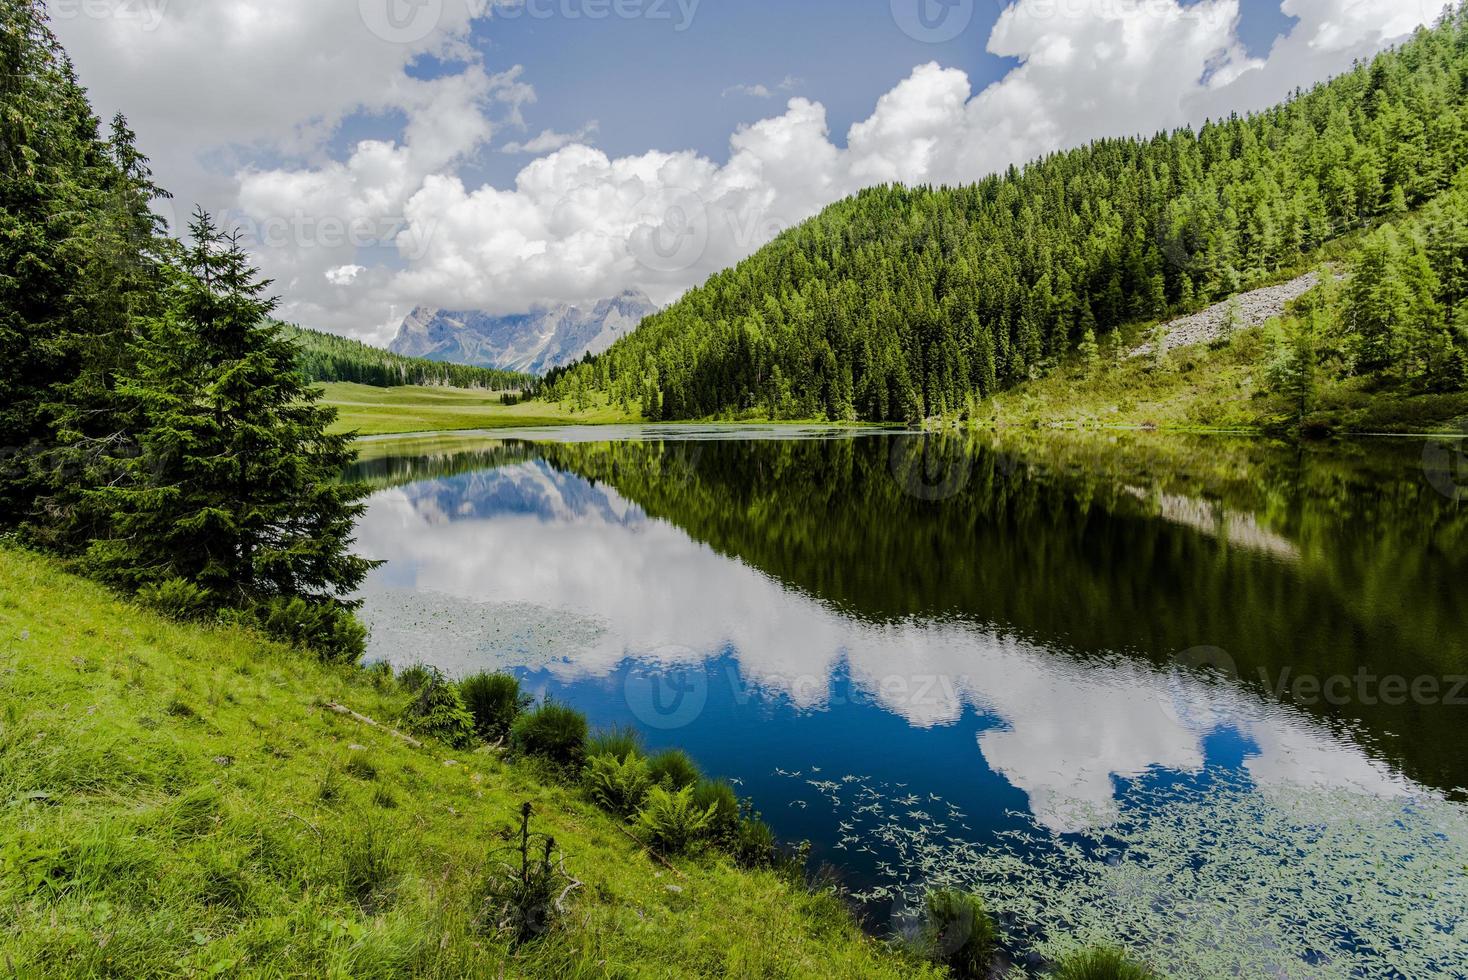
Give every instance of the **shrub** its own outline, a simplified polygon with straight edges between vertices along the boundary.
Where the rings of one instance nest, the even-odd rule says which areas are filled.
[[[634,753],[630,753],[620,758],[609,754],[591,755],[584,776],[587,792],[591,799],[606,810],[627,818],[639,811],[649,790],[653,784],[646,759]]]
[[[1151,980],[1155,975],[1150,969],[1129,959],[1123,950],[1110,948],[1090,948],[1077,951],[1066,956],[1058,964],[1054,974],[1057,980]]]
[[[732,847],[738,839],[740,827],[740,803],[734,788],[727,781],[702,779],[696,784],[693,796],[694,805],[700,809],[712,809],[713,816],[707,831],[708,837],[722,847]]]
[[[963,978],[986,977],[996,941],[996,928],[982,900],[971,894],[954,889],[938,889],[928,893],[925,899],[925,914],[920,936],[922,951],[931,959],[947,966],[955,976]]]
[[[762,819],[751,815],[744,818],[739,822],[736,839],[733,850],[737,863],[746,868],[754,868],[767,867],[773,864],[776,848],[776,841],[773,831]]]
[[[275,597],[256,605],[253,614],[261,629],[270,636],[313,651],[324,661],[336,663],[357,663],[365,652],[367,632],[350,608],[334,601],[309,602],[299,597]]]
[[[366,666],[366,672],[372,682],[374,688],[380,691],[388,688],[393,678],[393,673],[391,665],[385,661],[375,661]]]
[[[454,748],[462,748],[472,741],[474,730],[473,718],[465,706],[456,686],[447,682],[438,671],[427,667],[431,678],[420,687],[402,715],[402,724],[414,732],[440,740]]]
[[[624,760],[629,755],[643,755],[643,749],[640,735],[632,727],[615,726],[612,728],[598,731],[589,741],[587,747],[588,758],[605,755]]]
[[[476,732],[487,741],[499,740],[507,737],[515,719],[531,702],[531,698],[521,692],[519,680],[512,675],[497,673],[479,673],[463,679],[459,685],[461,697],[473,717]]]
[[[405,668],[398,673],[397,678],[398,684],[405,690],[415,694],[434,679],[438,673],[436,669],[420,663],[415,663]]]
[[[638,818],[638,825],[648,846],[670,854],[685,852],[709,827],[713,818],[713,807],[701,810],[694,804],[693,787],[687,786],[674,792],[661,785],[654,785],[650,789]]]
[[[533,710],[519,716],[511,727],[511,747],[518,753],[541,757],[560,765],[579,768],[585,757],[587,724],[585,716],[571,708],[548,701]]]
[[[702,776],[699,769],[687,753],[679,749],[668,749],[650,758],[649,763],[650,774],[655,782],[669,789],[678,790],[696,785]]]
[[[145,585],[140,588],[138,594],[139,601],[173,618],[184,620],[197,619],[206,614],[214,604],[209,592],[190,581],[180,578],[171,578],[161,582]]]
[[[529,831],[532,804],[525,802],[521,808],[521,824],[517,839],[500,852],[508,852],[509,860],[502,860],[486,882],[482,910],[477,922],[481,928],[507,933],[515,945],[542,936],[551,930],[564,912],[563,900],[581,884],[565,873],[563,860],[552,862],[555,838]]]

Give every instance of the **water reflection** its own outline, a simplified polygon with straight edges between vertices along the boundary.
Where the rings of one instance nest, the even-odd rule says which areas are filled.
[[[783,838],[813,840],[817,859],[836,861],[873,909],[919,896],[925,882],[978,888],[1012,919],[1013,951],[1047,954],[1055,937],[1138,942],[1170,935],[1161,963],[1182,975],[1336,975],[1468,969],[1468,946],[1457,938],[1468,903],[1468,817],[1452,799],[1462,796],[1468,631],[1454,585],[1468,569],[1468,514],[1413,442],[1382,441],[1302,449],[1252,441],[1037,433],[980,439],[777,427],[757,434],[727,430],[567,430],[526,439],[463,437],[371,444],[355,475],[379,486],[359,529],[362,551],[385,560],[364,593],[374,655],[402,664],[423,660],[452,672],[514,668],[534,690],[574,702],[597,724],[636,723],[653,747],[684,746],[712,773],[739,779]]]
[[[360,529],[363,552],[388,561],[370,582],[366,609],[376,654],[401,663],[421,659],[457,672],[486,667],[533,668],[560,686],[618,675],[629,659],[671,668],[735,659],[741,682],[802,712],[830,711],[834,677],[845,676],[864,696],[917,731],[958,724],[967,715],[988,720],[975,740],[985,766],[1025,794],[1032,813],[1051,830],[1071,830],[1116,816],[1117,778],[1203,769],[1208,738],[1227,731],[1251,746],[1243,765],[1259,786],[1347,786],[1382,797],[1457,785],[1457,754],[1432,736],[1458,730],[1464,710],[1441,704],[1291,706],[1253,682],[1371,668],[1378,674],[1449,676],[1462,661],[1463,629],[1445,586],[1464,559],[1463,519],[1390,459],[1271,455],[1250,444],[1213,444],[1205,454],[1078,442],[995,447],[964,444],[929,487],[950,484],[953,458],[965,467],[961,486],[939,498],[912,494],[890,465],[893,443],[915,437],[878,435],[844,440],[501,444],[438,459],[439,471],[468,470],[423,481],[424,459],[414,460],[410,483],[375,495]],[[1172,655],[1203,642],[1227,650],[1245,682],[1214,684],[1170,666]]]

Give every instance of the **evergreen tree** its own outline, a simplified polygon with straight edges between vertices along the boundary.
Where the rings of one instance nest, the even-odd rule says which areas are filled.
[[[1220,345],[1226,345],[1231,343],[1243,323],[1242,308],[1239,300],[1235,297],[1229,300],[1226,306],[1220,328],[1218,339]]]
[[[1168,355],[1167,340],[1168,332],[1166,324],[1160,321],[1153,326],[1149,336],[1149,353],[1151,366],[1154,371],[1165,371],[1171,365]]]
[[[1349,325],[1356,338],[1356,368],[1361,373],[1377,371],[1390,366],[1401,353],[1404,327],[1411,313],[1411,295],[1404,277],[1405,260],[1400,236],[1393,226],[1387,225],[1372,234],[1364,243],[1352,267],[1347,288],[1346,307]]]
[[[327,655],[352,660],[362,652],[363,632],[349,614],[353,604],[344,598],[358,587],[372,563],[352,555],[349,548],[364,488],[338,482],[338,476],[354,456],[349,437],[326,432],[336,413],[317,404],[318,395],[295,368],[298,351],[268,318],[275,305],[234,237],[225,235],[201,210],[190,226],[192,242],[166,291],[164,311],[150,319],[135,349],[136,364],[117,386],[139,412],[138,453],[113,461],[126,479],[91,491],[88,496],[110,509],[112,528],[89,549],[89,562],[106,579],[134,589],[156,589],[181,581],[200,590],[206,604],[249,610],[270,628],[286,628]]]
[[[45,458],[51,432],[45,405],[52,399],[55,387],[75,377],[66,357],[69,337],[89,334],[97,318],[111,326],[110,316],[88,307],[102,294],[89,288],[88,268],[94,264],[92,234],[115,170],[72,66],[47,24],[42,4],[34,0],[0,0],[0,394],[0,527],[14,525],[31,512],[47,466],[55,463]]]
[[[1122,323],[1164,316],[1173,307],[1191,311],[1279,277],[1327,240],[1405,206],[1410,213],[1449,188],[1468,158],[1468,17],[1461,10],[1402,46],[1269,110],[1141,139],[1105,139],[959,187],[874,186],[838,202],[648,319],[593,362],[570,369],[546,385],[570,390],[571,375],[584,372],[589,390],[609,391],[658,371],[662,419],[730,415],[757,406],[772,417],[835,417],[847,410],[839,392],[849,383],[852,407],[863,420],[894,420],[943,413],[1066,363],[1089,327],[1098,337]],[[1416,252],[1406,253],[1403,305],[1384,293],[1359,306],[1366,335],[1341,346],[1360,354],[1360,370],[1415,379],[1442,362],[1443,343],[1458,346],[1458,307],[1424,302],[1432,283],[1412,270]],[[760,318],[760,343],[748,344],[742,326]],[[994,354],[994,385],[984,379],[985,346]],[[789,396],[770,389],[778,375]]]
[[[1272,387],[1287,400],[1296,419],[1303,419],[1313,410],[1318,384],[1319,358],[1320,314],[1314,309],[1301,316],[1291,318],[1286,327],[1278,327],[1272,344],[1273,352],[1268,365],[1268,379]]]
[[[72,325],[58,336],[53,349],[68,371],[53,383],[41,417],[48,425],[52,446],[41,458],[35,481],[39,503],[27,528],[32,539],[65,552],[80,551],[105,528],[108,513],[90,504],[83,488],[108,483],[116,474],[109,461],[136,448],[132,437],[141,423],[135,404],[118,393],[118,379],[127,369],[139,322],[158,311],[164,279],[164,266],[174,249],[162,220],[150,208],[151,202],[171,196],[153,183],[147,159],[136,149],[135,136],[120,113],[113,118],[107,149],[113,166],[99,171],[103,184],[80,223],[90,245],[79,262],[73,296],[87,315],[85,323]]]
[[[1100,360],[1100,350],[1094,331],[1088,329],[1083,335],[1077,350],[1082,369],[1083,376],[1088,378],[1094,376],[1099,366]]]

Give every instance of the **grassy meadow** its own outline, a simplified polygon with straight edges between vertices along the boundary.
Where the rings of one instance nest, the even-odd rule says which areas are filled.
[[[510,406],[502,404],[500,393],[484,390],[413,386],[383,388],[351,383],[328,383],[321,386],[326,392],[324,403],[339,410],[335,431],[374,435],[530,426],[635,422],[639,418],[607,404],[604,396],[585,411],[576,411],[555,402],[532,401]]]
[[[329,666],[243,629],[173,623],[29,553],[0,547],[0,966],[15,977],[760,976],[922,977],[935,969],[863,936],[836,897],[807,890],[775,872],[742,870],[713,851],[662,866],[625,835],[615,820],[531,763],[509,763],[492,750],[456,751],[432,742],[416,747],[325,706],[332,702],[390,724],[410,698],[391,677],[367,670]],[[488,869],[526,801],[534,805],[534,829],[553,834],[568,872],[581,882],[562,923],[546,937],[516,948],[475,922]]]

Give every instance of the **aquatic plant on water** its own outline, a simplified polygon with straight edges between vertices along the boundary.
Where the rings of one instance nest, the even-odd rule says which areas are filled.
[[[854,774],[827,780],[804,779],[812,802],[825,799],[839,828],[837,849],[871,848],[877,871],[887,881],[852,895],[879,908],[899,896],[914,906],[932,888],[955,888],[981,895],[995,918],[1006,923],[1006,948],[1018,958],[1057,963],[1080,946],[1123,947],[1161,976],[1393,977],[1468,974],[1468,812],[1427,792],[1393,797],[1299,785],[1260,788],[1241,770],[1189,784],[1126,781],[1118,789],[1119,809],[1069,810],[1068,821],[1085,830],[1059,834],[1029,814],[1009,813],[1019,825],[980,840],[963,839],[965,812],[945,800]]]

